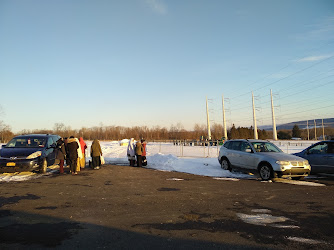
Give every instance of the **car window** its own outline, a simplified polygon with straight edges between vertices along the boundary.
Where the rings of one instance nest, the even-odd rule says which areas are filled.
[[[229,149],[230,145],[230,142],[229,141],[225,143],[224,146],[224,147]]]
[[[17,148],[21,148],[40,147],[44,147],[45,143],[45,139],[44,138],[30,137],[26,137],[22,138],[14,138],[4,147],[8,148],[12,148],[10,147]]]
[[[256,152],[282,152],[282,150],[281,150],[272,143],[268,142],[252,142],[253,147],[255,148]]]
[[[328,144],[327,153],[330,154],[334,154],[334,142],[329,142]]]
[[[328,145],[327,143],[323,142],[324,143],[320,143],[310,148],[308,151],[309,154],[325,154],[327,153]]]
[[[48,137],[47,146],[48,148],[51,147],[52,144],[54,143],[52,137]]]
[[[60,137],[58,136],[52,136],[53,140],[53,142],[55,145]]]
[[[240,151],[246,152],[248,148],[248,153],[249,152],[251,152],[249,150],[251,150],[251,147],[249,143],[247,142],[242,142],[241,144]]]
[[[231,142],[232,144],[231,148],[232,146],[232,148],[230,149],[240,151],[241,141],[235,141]]]

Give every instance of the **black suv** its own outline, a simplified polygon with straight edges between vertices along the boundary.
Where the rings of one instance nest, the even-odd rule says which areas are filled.
[[[56,142],[60,137],[59,135],[45,134],[30,134],[24,135],[17,136],[10,140],[7,144],[2,146],[0,150],[0,172],[19,172],[36,170],[41,173],[45,173],[47,169],[47,166],[55,164],[56,154]]]

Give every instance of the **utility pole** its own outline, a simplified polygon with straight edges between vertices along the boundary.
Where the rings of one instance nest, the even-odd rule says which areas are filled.
[[[226,141],[227,139],[227,132],[226,123],[225,110],[224,101],[224,97],[222,94],[222,103],[223,115],[223,119],[224,135]]]
[[[277,140],[277,137],[276,124],[275,120],[274,107],[272,94],[272,90],[270,90],[271,100],[272,115],[272,119],[273,133],[273,139],[276,140]]]
[[[253,118],[254,134],[254,139],[258,139],[257,127],[256,118],[255,110],[254,99],[253,90],[252,92],[252,97],[253,113]]]
[[[308,119],[307,121],[307,129],[308,141],[310,138],[309,139],[310,134],[309,132]]]
[[[208,140],[211,140],[211,135],[210,124],[209,117],[208,104],[208,100],[206,96],[206,105],[207,119],[207,124],[208,136]]]
[[[325,140],[324,125],[323,120],[322,118],[322,128],[323,136],[322,140]]]
[[[314,122],[315,132],[315,140],[317,140],[316,127],[316,120],[314,118]]]

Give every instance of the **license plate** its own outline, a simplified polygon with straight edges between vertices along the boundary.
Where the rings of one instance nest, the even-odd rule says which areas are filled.
[[[9,162],[5,165],[8,166],[15,166],[16,165],[15,162]]]

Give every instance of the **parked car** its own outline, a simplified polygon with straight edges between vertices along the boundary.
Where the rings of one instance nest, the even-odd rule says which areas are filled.
[[[56,141],[61,137],[57,135],[45,134],[29,134],[27,135],[23,135],[17,136],[10,140],[7,144],[2,146],[0,150],[0,172],[16,172],[29,171],[36,170],[41,173],[46,173],[48,165],[52,165],[55,163],[56,153]]]
[[[302,151],[298,153],[293,154],[308,160],[311,166],[311,173],[327,173],[334,174],[334,140],[329,140],[325,141],[322,141],[314,144]]]
[[[260,140],[247,140],[239,139],[237,140],[230,140],[224,143],[224,144],[220,149],[218,160],[223,170],[241,169],[253,173],[258,173],[263,180],[269,180],[278,177],[289,177],[293,179],[302,179],[310,174],[311,168],[307,160],[297,156],[288,154],[285,153],[272,143],[268,141]]]

